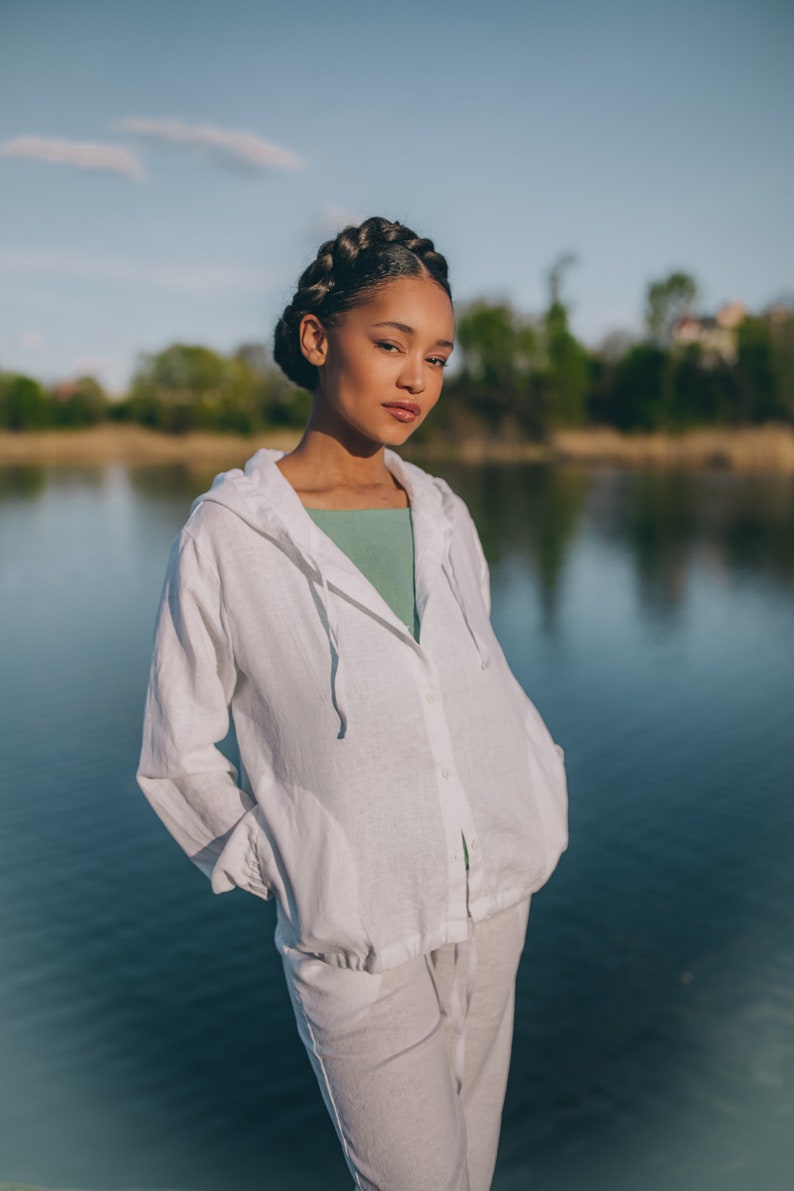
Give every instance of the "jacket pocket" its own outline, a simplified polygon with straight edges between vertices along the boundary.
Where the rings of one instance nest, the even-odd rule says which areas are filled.
[[[552,738],[542,718],[532,703],[528,701],[526,724],[533,809],[537,818],[537,825],[542,861],[536,879],[536,890],[548,880],[568,844],[568,805],[567,782],[563,750]]]

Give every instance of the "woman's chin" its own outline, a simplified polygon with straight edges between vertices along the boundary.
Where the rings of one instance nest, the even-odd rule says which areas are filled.
[[[418,421],[411,424],[402,423],[395,421],[390,425],[381,425],[376,428],[351,427],[350,432],[341,439],[354,453],[359,454],[364,450],[384,448],[400,447],[411,437],[418,425]]]
[[[396,419],[390,424],[385,427],[381,435],[384,446],[398,446],[404,444],[415,432],[425,419],[420,417],[408,422],[403,422]]]

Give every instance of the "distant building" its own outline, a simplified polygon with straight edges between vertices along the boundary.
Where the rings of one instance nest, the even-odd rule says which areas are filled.
[[[747,315],[746,307],[739,301],[734,301],[722,306],[714,316],[685,315],[678,319],[673,327],[672,346],[686,346],[697,343],[701,347],[704,363],[709,366],[721,363],[734,364],[737,359],[736,331]]]

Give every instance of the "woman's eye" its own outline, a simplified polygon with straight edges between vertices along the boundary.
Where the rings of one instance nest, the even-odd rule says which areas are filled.
[[[389,352],[395,352],[399,351],[398,345],[387,341],[378,341],[377,346]]]
[[[436,366],[443,368],[447,366],[448,360],[442,357],[431,357],[428,362]]]

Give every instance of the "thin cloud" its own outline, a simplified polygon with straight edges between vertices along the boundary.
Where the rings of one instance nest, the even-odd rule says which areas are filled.
[[[205,264],[184,266],[178,265],[153,265],[119,256],[86,257],[74,254],[36,251],[12,250],[0,252],[0,267],[5,273],[26,276],[62,277],[146,285],[159,290],[197,294],[212,294],[221,291],[264,292],[267,287],[267,280],[264,274],[253,268]]]
[[[302,159],[290,151],[265,140],[253,133],[220,128],[210,124],[188,124],[180,120],[171,118],[153,119],[130,117],[118,122],[113,126],[116,130],[151,139],[205,150],[227,162],[254,171],[262,171],[274,169],[292,171],[303,167]]]
[[[359,226],[367,216],[361,213],[340,205],[331,204],[325,207],[321,216],[321,224],[324,229],[337,233],[347,226]]]
[[[74,141],[26,135],[0,142],[0,156],[23,158],[73,166],[83,170],[115,173],[141,182],[145,175],[142,165],[133,152],[123,146],[84,141]]]

